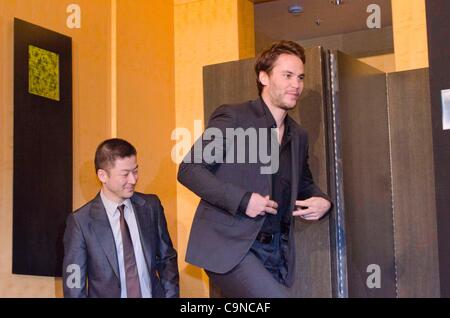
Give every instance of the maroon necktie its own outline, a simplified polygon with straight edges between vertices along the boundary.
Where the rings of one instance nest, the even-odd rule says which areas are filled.
[[[124,217],[124,211],[125,205],[119,205],[118,209],[120,213],[120,225],[122,240],[124,261],[127,295],[128,298],[142,298],[141,292],[138,271],[132,242],[128,225]]]

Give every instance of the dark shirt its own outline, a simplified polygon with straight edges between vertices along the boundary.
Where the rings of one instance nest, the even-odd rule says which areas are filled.
[[[265,221],[261,230],[262,232],[271,233],[276,233],[281,231],[281,222],[287,224],[290,220],[289,215],[289,211],[291,192],[291,177],[292,173],[291,160],[291,131],[287,121],[285,119],[285,128],[279,151],[279,168],[277,172],[272,175],[272,191],[270,199],[278,203],[277,215],[266,213]],[[275,128],[277,127],[276,123],[267,105],[263,102],[268,129]],[[242,199],[239,208],[240,213],[245,213],[247,207],[252,193],[251,192],[247,192]]]

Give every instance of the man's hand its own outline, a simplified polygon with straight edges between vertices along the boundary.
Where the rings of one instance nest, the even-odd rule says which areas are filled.
[[[327,200],[321,197],[312,197],[306,200],[296,200],[296,209],[293,213],[294,216],[299,216],[307,220],[317,220],[321,218],[331,207],[331,203]]]
[[[251,197],[248,204],[246,211],[246,215],[252,218],[254,218],[259,215],[265,215],[265,213],[277,214],[277,211],[278,205],[275,201],[271,200],[270,199],[268,195],[264,197],[257,193],[252,193]]]

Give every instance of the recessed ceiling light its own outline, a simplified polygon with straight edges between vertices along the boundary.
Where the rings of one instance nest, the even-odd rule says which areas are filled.
[[[298,4],[294,4],[296,5],[292,5],[288,7],[288,12],[294,15],[297,15],[304,12],[304,10],[302,6]]]
[[[331,3],[337,6],[338,6],[344,3],[344,0],[332,0]]]

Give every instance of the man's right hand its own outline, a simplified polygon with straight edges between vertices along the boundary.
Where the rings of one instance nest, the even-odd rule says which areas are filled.
[[[252,193],[246,211],[246,215],[252,218],[254,218],[259,215],[265,215],[265,213],[277,214],[277,210],[278,206],[277,202],[270,200],[270,197],[268,195],[264,197],[257,193]]]

